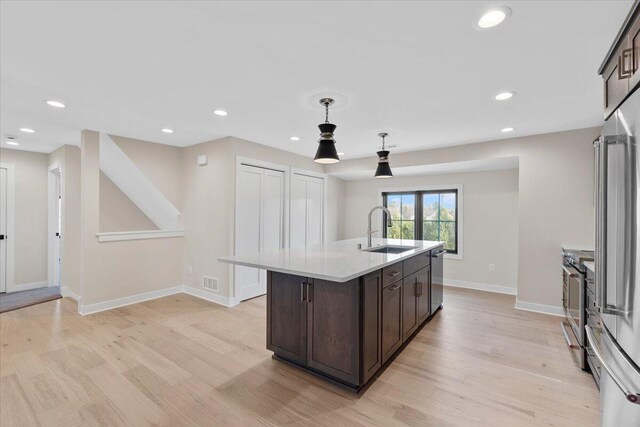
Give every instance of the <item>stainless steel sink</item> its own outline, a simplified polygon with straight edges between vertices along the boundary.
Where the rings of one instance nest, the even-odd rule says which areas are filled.
[[[363,249],[363,251],[379,253],[398,254],[418,248],[413,246],[404,246],[384,245],[386,246],[381,246],[370,248]]]

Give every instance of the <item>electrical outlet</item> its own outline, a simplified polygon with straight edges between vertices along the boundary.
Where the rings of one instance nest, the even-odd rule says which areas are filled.
[[[496,269],[495,264],[490,264],[489,267],[489,271],[491,272],[495,272]]]

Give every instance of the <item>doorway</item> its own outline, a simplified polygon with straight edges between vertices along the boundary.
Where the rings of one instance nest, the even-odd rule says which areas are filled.
[[[48,207],[47,211],[48,219],[48,224],[47,228],[48,236],[48,287],[61,287],[61,261],[62,215],[61,168],[57,165],[49,166],[48,183]]]
[[[235,253],[256,252],[285,247],[285,222],[286,168],[279,170],[278,166],[263,164],[259,166],[251,164],[242,163],[238,165],[236,185]],[[255,268],[240,266],[234,266],[235,297],[238,302],[266,294],[266,271]]]

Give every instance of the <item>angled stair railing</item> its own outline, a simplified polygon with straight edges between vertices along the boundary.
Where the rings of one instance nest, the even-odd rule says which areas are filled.
[[[164,195],[142,172],[110,137],[106,134],[100,132],[100,168],[109,179],[161,230],[177,230],[180,212]]]

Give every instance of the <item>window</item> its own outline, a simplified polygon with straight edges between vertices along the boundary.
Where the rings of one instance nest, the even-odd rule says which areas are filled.
[[[383,203],[391,211],[392,227],[383,227],[385,237],[403,239],[444,241],[447,252],[451,254],[458,254],[458,189],[448,189],[446,190],[438,190],[383,193]]]

